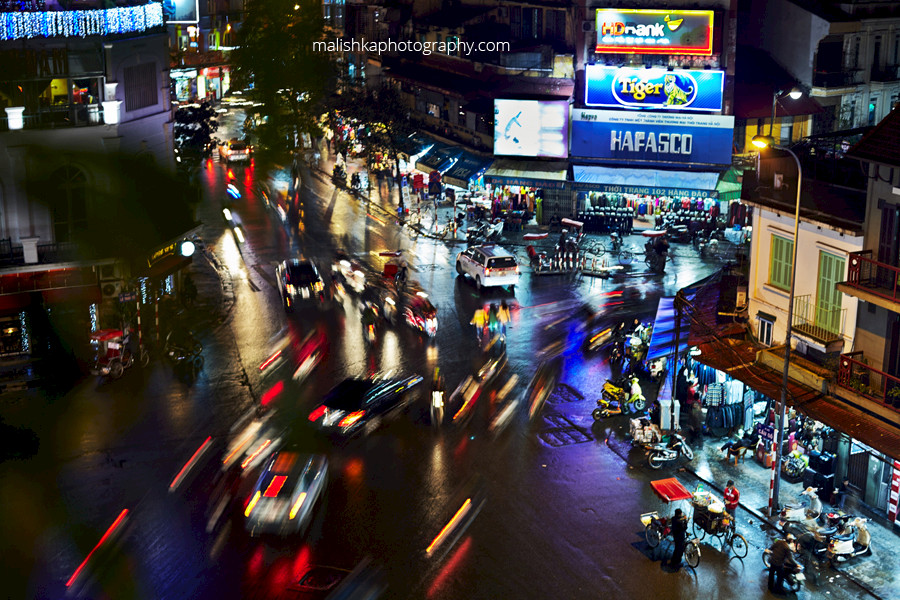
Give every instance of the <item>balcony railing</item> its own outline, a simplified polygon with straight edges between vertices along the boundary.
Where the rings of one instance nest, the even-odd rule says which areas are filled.
[[[82,260],[84,257],[77,244],[69,242],[37,244],[38,264],[49,264]],[[0,240],[0,268],[25,265],[23,248],[21,245],[13,246],[10,238]]]
[[[856,288],[895,302],[900,302],[900,289],[898,289],[898,280],[900,280],[900,268],[873,260],[871,250],[865,250],[850,253],[850,260],[848,270],[848,279],[845,283],[850,287]]]
[[[34,112],[23,114],[23,129],[52,129],[102,125],[104,123],[102,117],[102,109],[100,104],[74,104],[43,107]],[[9,130],[8,119],[0,116],[0,131]]]
[[[900,77],[900,66],[894,65],[878,67],[873,67],[871,71],[870,78],[871,81],[880,82],[886,82],[897,81]]]
[[[861,361],[863,352],[859,351],[840,355],[837,379],[837,386],[853,392],[894,411],[900,412],[900,378],[888,374],[873,368]]]
[[[807,335],[824,344],[843,339],[843,327],[846,316],[846,309],[836,308],[830,309],[819,306],[812,302],[810,294],[795,297],[793,321],[792,327],[798,333]]]
[[[818,71],[813,74],[813,87],[829,88],[838,87],[846,87],[856,85],[862,83],[862,70],[848,70],[839,72],[820,72]]]

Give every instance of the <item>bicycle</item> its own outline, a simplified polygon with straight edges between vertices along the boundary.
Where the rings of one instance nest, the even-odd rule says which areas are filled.
[[[749,547],[745,537],[736,532],[736,523],[734,517],[726,512],[716,513],[709,510],[702,504],[694,502],[693,521],[693,532],[698,541],[703,540],[707,533],[721,540],[721,549],[725,552],[726,546],[733,552],[736,557],[742,559],[747,556]]]
[[[633,257],[633,252],[623,248],[623,243],[620,237],[616,234],[612,234],[611,237],[609,250],[607,251],[607,247],[601,242],[597,242],[587,249],[587,252],[596,256],[601,257],[608,253],[612,256],[616,258],[621,265],[631,264]]]
[[[669,536],[671,532],[669,521],[666,517],[659,517],[652,515],[649,522],[645,527],[645,538],[648,544],[651,548],[655,548],[661,543],[662,539]],[[684,559],[690,567],[695,568],[699,565],[700,559],[699,538],[685,540]]]

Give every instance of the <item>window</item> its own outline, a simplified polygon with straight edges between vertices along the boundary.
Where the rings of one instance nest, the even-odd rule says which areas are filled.
[[[785,290],[789,290],[791,283],[791,270],[794,244],[792,240],[781,236],[773,235],[772,237],[770,261],[769,284],[775,287]]]
[[[841,308],[842,298],[842,293],[837,289],[836,284],[844,280],[844,272],[845,260],[841,257],[820,250],[816,313],[816,325],[832,333],[840,333],[842,312]]]
[[[773,321],[760,317],[758,317],[758,339],[760,343],[766,346],[772,346],[772,334],[774,325]]]
[[[124,69],[125,111],[129,112],[158,104],[158,90],[155,63],[145,63]]]
[[[85,174],[78,168],[71,166],[67,166],[54,172],[50,179],[56,183],[50,207],[53,221],[55,243],[75,241],[75,235],[84,232],[87,228],[87,180]]]
[[[853,61],[852,68],[859,68],[859,59],[861,42],[861,38],[857,37],[856,36],[854,44],[853,57]]]

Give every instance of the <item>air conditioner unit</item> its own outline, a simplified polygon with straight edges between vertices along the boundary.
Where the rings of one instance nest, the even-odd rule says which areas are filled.
[[[582,31],[585,32],[589,32],[594,31],[594,29],[595,25],[593,21],[584,21],[582,25]]]
[[[101,284],[101,291],[103,298],[117,298],[121,292],[122,288],[122,281],[108,281]]]

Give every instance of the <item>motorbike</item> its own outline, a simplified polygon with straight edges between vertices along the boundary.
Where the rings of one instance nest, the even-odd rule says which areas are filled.
[[[431,422],[434,427],[440,427],[443,421],[444,415],[444,385],[443,378],[440,374],[439,368],[436,367],[432,385],[431,398]]]
[[[677,433],[672,433],[668,435],[668,440],[658,443],[645,445],[646,452],[648,456],[648,464],[653,469],[659,469],[667,462],[675,461],[683,456],[689,461],[693,460],[695,454],[687,444],[683,436]]]
[[[484,385],[490,384],[507,365],[506,345],[503,337],[499,335],[494,335],[484,350],[485,361],[478,371],[478,380]]]
[[[792,504],[788,504],[783,507],[780,514],[779,527],[783,528],[789,523],[799,524],[808,529],[810,528],[806,523],[811,520],[815,523],[822,511],[822,503],[817,494],[817,488],[807,487],[801,494],[800,503]],[[804,497],[809,498],[808,503],[803,503]]]
[[[414,294],[409,295],[406,301],[404,309],[404,317],[407,324],[417,330],[426,334],[432,340],[436,335],[438,325],[437,320],[437,312],[435,307],[431,303],[424,292],[419,291]]]
[[[346,187],[347,183],[347,174],[345,168],[341,165],[335,165],[332,175],[332,181],[335,185],[340,186]]]
[[[595,421],[615,415],[624,414],[629,415],[644,411],[647,407],[647,402],[642,392],[638,379],[634,377],[631,381],[631,388],[626,397],[625,390],[609,380],[605,383],[601,398],[597,400],[598,407],[593,410],[592,415]]]
[[[495,241],[499,239],[502,234],[504,226],[504,221],[501,219],[495,219],[493,223],[489,225],[485,231],[485,241]]]
[[[871,552],[871,538],[866,525],[867,519],[860,517],[856,517],[848,524],[855,530],[849,535],[836,535],[831,538],[828,545],[827,556],[830,561],[835,562],[843,562],[855,557],[869,555]]]

